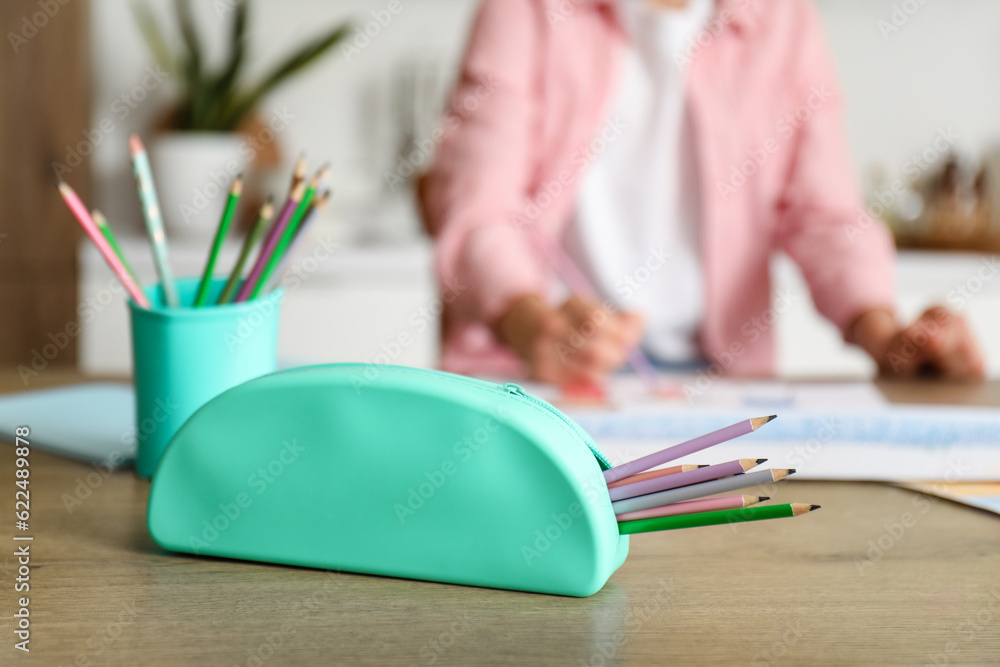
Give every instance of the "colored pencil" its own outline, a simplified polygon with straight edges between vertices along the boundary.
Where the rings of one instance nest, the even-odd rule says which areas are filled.
[[[310,181],[290,221],[286,227],[275,249],[249,294],[250,299],[256,298],[269,282],[271,277],[284,255],[315,195],[318,188],[326,179],[329,173],[329,168],[324,165]]]
[[[134,270],[131,266],[120,247],[109,223],[104,215],[98,209],[91,209],[91,215],[94,221],[137,286],[142,290],[142,284]]]
[[[608,484],[609,489],[632,483],[660,477],[699,469],[699,468],[708,467],[707,465],[699,465],[685,464],[644,472],[629,476]]]
[[[620,534],[631,534],[742,522],[765,520],[798,516],[820,508],[819,505],[796,503],[710,512],[627,521],[618,524]]]
[[[679,444],[604,471],[605,480],[610,483],[631,475],[641,472],[662,464],[705,449],[751,432],[776,418],[773,414],[772,416],[748,419]]]
[[[235,294],[239,281],[242,276],[243,270],[251,252],[265,231],[274,211],[272,198],[268,197],[248,235],[244,239],[239,256],[234,267],[217,303],[221,305],[229,302]]]
[[[612,502],[615,515],[703,497],[730,492],[749,487],[778,481],[794,473],[795,469],[770,469],[728,477],[621,500]]]
[[[330,191],[323,191],[314,201],[294,236],[288,249],[284,254],[264,289],[265,293],[273,290],[277,285],[286,269],[294,262],[296,256],[304,245],[309,235],[311,228],[319,217],[319,213],[324,209],[330,195]]]
[[[229,192],[226,205],[219,223],[194,302],[195,308],[205,305],[218,256],[229,230],[242,192],[242,173],[234,179]]]
[[[619,522],[668,516],[672,516],[723,510],[744,508],[770,499],[769,497],[742,495],[736,495],[685,501],[617,515],[616,518]]]
[[[77,194],[70,186],[60,179],[58,185],[60,193],[66,204],[87,235],[97,248],[117,278],[125,288],[135,303],[144,308],[151,309],[151,303],[137,283],[133,280],[131,275],[98,226]]]
[[[596,301],[600,299],[596,290],[589,281],[559,244],[543,231],[537,230],[534,235],[537,239],[543,252],[563,280],[573,292],[582,297]],[[650,390],[657,391],[661,388],[661,383],[654,367],[638,346],[629,352],[628,359],[629,364],[643,380]]]
[[[154,183],[147,153],[139,137],[133,133],[129,139],[134,175],[136,180],[144,218],[151,242],[155,262],[166,304],[171,307],[179,307],[179,298],[169,264],[166,240],[161,211]]]
[[[238,292],[234,301],[239,302],[247,300],[256,284],[259,280],[269,259],[276,248],[283,233],[293,216],[305,192],[305,183],[299,183],[290,195],[265,240],[262,248],[250,273]]]
[[[307,166],[304,153],[299,155],[299,157],[293,170],[293,173],[289,190],[289,195],[298,185],[298,184],[304,181],[307,173]]]
[[[766,461],[766,459],[741,459],[702,468],[694,471],[684,472],[669,476],[645,480],[609,489],[612,501],[621,500],[718,479],[725,477],[742,474],[748,470]]]

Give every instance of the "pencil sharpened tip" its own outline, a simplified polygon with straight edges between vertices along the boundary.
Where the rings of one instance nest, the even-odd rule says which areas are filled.
[[[758,501],[761,502],[767,501],[771,499],[771,497],[760,497],[759,496]]]
[[[791,475],[797,472],[797,470],[793,468],[789,468],[791,469],[787,469],[787,474]]]
[[[767,461],[769,459],[763,458],[758,458],[756,459],[755,460],[757,465],[759,465]]]
[[[709,464],[698,464],[697,466],[699,469],[707,467],[709,467]]]
[[[144,145],[138,135],[134,133],[129,136],[129,144],[131,153],[134,154],[140,153],[145,151]]]
[[[810,506],[810,511],[813,511],[821,508],[821,506],[820,505],[812,504]]]
[[[764,423],[770,423],[768,422],[772,421],[777,418],[777,415],[771,415],[766,418],[767,420],[768,421]]]

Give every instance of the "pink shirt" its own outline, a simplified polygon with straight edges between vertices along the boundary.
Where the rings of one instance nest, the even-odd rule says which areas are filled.
[[[893,246],[886,229],[864,213],[843,132],[841,95],[817,14],[805,0],[717,0],[715,17],[690,47],[686,93],[694,121],[701,188],[701,255],[706,301],[700,339],[703,354],[723,372],[747,375],[773,374],[775,358],[769,255],[783,249],[801,267],[818,310],[843,330],[866,308],[893,308]],[[436,268],[447,306],[442,367],[455,373],[523,373],[519,360],[496,340],[489,328],[518,297],[531,293],[546,295],[555,276],[531,238],[536,229],[558,238],[570,215],[580,177],[603,144],[622,130],[605,118],[624,40],[610,0],[484,0],[474,26],[435,163],[420,187],[428,227],[438,238]]]

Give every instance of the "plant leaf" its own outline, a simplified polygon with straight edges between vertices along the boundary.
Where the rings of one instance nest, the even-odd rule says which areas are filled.
[[[198,36],[191,8],[190,0],[175,0],[175,7],[179,28],[187,50],[187,56],[184,62],[184,69],[190,96],[190,103],[191,129],[208,129],[205,113],[206,104],[209,97],[203,70],[203,61],[201,45]]]
[[[246,50],[246,27],[248,20],[248,2],[240,0],[235,3],[236,14],[233,20],[229,59],[224,69],[211,86],[211,109],[209,114],[210,124],[217,127],[225,111],[232,103],[236,92],[235,83],[242,67]]]
[[[344,24],[314,40],[292,55],[261,79],[259,83],[233,103],[221,124],[233,129],[243,117],[252,111],[262,98],[279,84],[310,65],[346,37],[350,29],[349,24]]]
[[[174,59],[152,12],[146,4],[136,2],[130,4],[133,13],[150,53],[159,66],[171,74],[177,74],[177,64]]]

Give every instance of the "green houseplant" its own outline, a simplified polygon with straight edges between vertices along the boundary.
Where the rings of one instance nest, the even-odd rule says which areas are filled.
[[[287,126],[287,119],[261,117],[259,104],[272,91],[326,56],[350,31],[347,23],[328,29],[291,52],[257,78],[247,77],[244,64],[250,46],[248,36],[249,4],[248,0],[219,0],[212,4],[220,18],[226,22],[227,48],[220,66],[210,67],[205,51],[205,42],[189,0],[173,0],[173,30],[168,31],[146,3],[133,4],[133,12],[151,55],[179,90],[175,101],[159,119],[150,152],[168,226],[175,235],[203,237],[212,232],[227,189],[219,182],[221,173],[231,179],[239,171],[247,171],[250,183],[281,162],[276,135]]]

